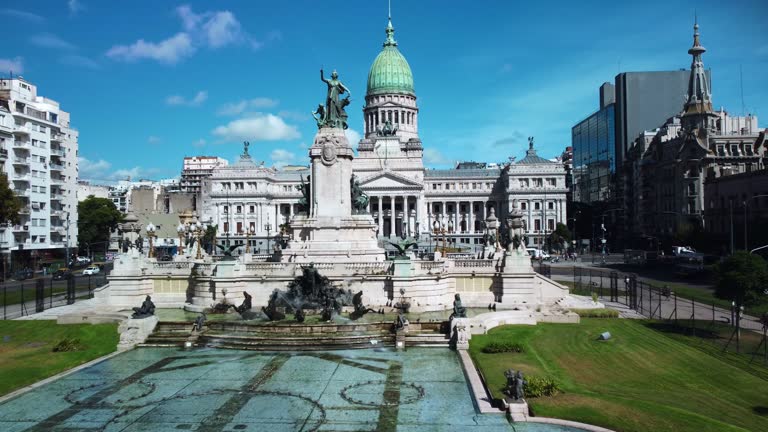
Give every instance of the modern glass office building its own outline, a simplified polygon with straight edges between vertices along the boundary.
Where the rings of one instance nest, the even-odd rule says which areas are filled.
[[[573,201],[588,203],[608,200],[611,196],[612,179],[616,172],[615,117],[615,104],[611,103],[591,115],[576,125],[572,129],[573,163]]]

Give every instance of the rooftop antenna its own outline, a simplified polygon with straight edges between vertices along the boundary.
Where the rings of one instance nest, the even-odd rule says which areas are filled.
[[[388,18],[391,19],[391,0],[388,0]]]

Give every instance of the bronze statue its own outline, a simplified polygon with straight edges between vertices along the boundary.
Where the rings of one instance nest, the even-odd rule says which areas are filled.
[[[306,182],[304,180],[303,175],[300,175],[301,183],[295,187],[302,193],[302,198],[300,198],[298,202],[299,206],[299,211],[309,215],[310,208],[311,196],[310,176],[308,174]]]
[[[248,311],[252,308],[252,296],[246,292],[244,290],[243,292],[244,298],[245,298],[243,302],[240,306],[234,307],[235,311],[242,315],[244,313]]]
[[[352,208],[352,214],[364,214],[368,212],[369,199],[368,195],[364,193],[356,176],[353,174],[350,178],[350,188]]]
[[[511,369],[504,372],[507,383],[503,393],[507,394],[513,401],[519,401],[524,399],[524,387],[527,383],[524,379],[522,371],[515,371]]]
[[[334,70],[331,75],[331,79],[325,79],[323,68],[320,72],[321,80],[327,84],[327,93],[325,107],[321,111],[320,106],[313,114],[317,122],[319,128],[326,127],[347,129],[346,123],[347,115],[344,109],[350,102],[351,93],[338,78],[338,73]],[[347,98],[340,99],[340,95],[347,93]],[[315,117],[318,113],[321,117]]]
[[[151,296],[147,295],[144,301],[140,307],[134,307],[133,309],[134,313],[132,314],[132,318],[137,318],[139,319],[148,317],[154,315],[155,307],[154,303],[151,300]]]
[[[207,318],[207,315],[203,312],[197,317],[193,325],[192,332],[197,331],[197,332],[201,331]]]
[[[449,320],[456,318],[467,318],[466,312],[466,308],[462,306],[462,302],[460,296],[457,292],[455,295],[455,299],[453,303],[453,312],[449,318]]]

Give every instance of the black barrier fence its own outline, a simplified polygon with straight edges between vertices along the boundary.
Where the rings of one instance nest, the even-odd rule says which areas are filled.
[[[712,350],[749,356],[749,364],[761,364],[768,367],[768,316],[754,317],[732,307],[728,307],[726,302],[706,302],[687,297],[680,296],[667,286],[659,286],[640,280],[636,274],[599,269],[573,267],[573,286],[571,290],[573,294],[591,296],[593,299],[616,304],[652,320],[658,320],[653,325],[659,330],[680,335],[695,337],[703,343],[709,344]]]
[[[20,281],[9,280],[0,284],[0,300],[2,304],[2,319],[12,319],[44,311],[51,308],[75,303],[78,300],[93,298],[95,290],[107,284],[107,277],[104,273],[93,275],[82,275],[56,280],[50,277],[43,277]]]

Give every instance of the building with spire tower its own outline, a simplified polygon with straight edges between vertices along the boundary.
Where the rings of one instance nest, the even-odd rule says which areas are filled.
[[[739,211],[750,197],[739,193],[729,197],[713,197],[706,194],[705,185],[727,176],[757,172],[765,169],[766,143],[766,132],[759,130],[756,116],[733,117],[722,108],[718,111],[714,111],[712,95],[702,57],[706,50],[701,43],[698,22],[694,26],[693,45],[688,51],[692,59],[686,100],[679,115],[671,118],[656,130],[643,132],[635,141],[627,156],[626,195],[628,225],[634,228],[636,236],[661,235],[670,239],[685,233],[728,229],[722,225],[722,216],[731,206]]]

